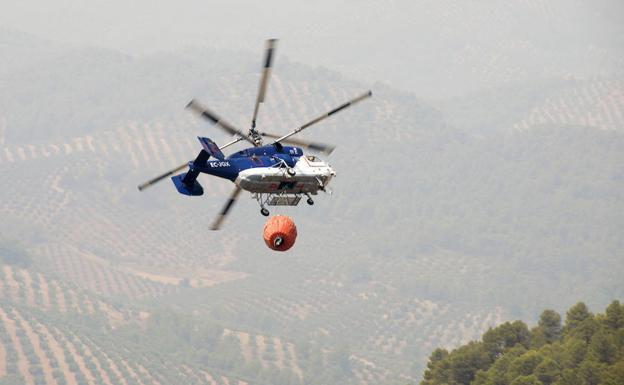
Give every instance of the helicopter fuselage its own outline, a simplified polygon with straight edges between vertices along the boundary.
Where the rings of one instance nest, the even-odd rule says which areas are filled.
[[[310,155],[305,155],[300,147],[281,146],[278,150],[274,145],[248,148],[232,154],[223,160],[217,159],[209,160],[202,164],[193,162],[189,164],[190,168],[200,172],[230,180],[244,190],[255,193],[317,194],[318,190],[323,190],[336,174],[330,165],[317,157]]]

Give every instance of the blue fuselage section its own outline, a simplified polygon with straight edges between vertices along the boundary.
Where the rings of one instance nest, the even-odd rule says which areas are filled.
[[[241,171],[253,168],[264,167],[276,167],[280,165],[285,165],[292,168],[298,160],[303,154],[302,149],[298,147],[282,146],[278,149],[272,145],[267,146],[253,147],[242,150],[232,154],[222,160],[216,159],[209,160],[202,164],[197,164],[193,162],[189,163],[190,168],[200,172],[235,181]]]

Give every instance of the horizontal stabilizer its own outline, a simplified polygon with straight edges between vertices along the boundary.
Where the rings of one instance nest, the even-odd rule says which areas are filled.
[[[224,154],[221,151],[214,141],[206,137],[198,137],[198,139],[202,145],[205,151],[211,156],[220,160],[224,160],[225,158]]]
[[[171,178],[175,186],[179,193],[186,195],[193,196],[199,196],[203,195],[203,189],[199,182],[195,179],[192,180],[193,184],[192,186],[189,186],[183,182],[186,173],[182,173]]]

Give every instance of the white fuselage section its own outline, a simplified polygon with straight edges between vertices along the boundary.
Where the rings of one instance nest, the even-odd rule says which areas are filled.
[[[298,194],[302,193],[315,194],[326,187],[330,181],[336,174],[329,164],[311,155],[305,155],[300,158],[292,169],[295,175],[290,175],[286,167],[260,167],[244,170],[240,172],[235,182],[241,188],[253,193],[275,193]]]

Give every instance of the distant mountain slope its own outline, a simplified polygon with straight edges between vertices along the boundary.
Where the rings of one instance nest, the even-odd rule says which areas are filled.
[[[511,128],[520,130],[554,126],[582,126],[610,130],[624,130],[624,79],[621,75],[611,74],[590,79],[558,78],[511,85],[483,90],[465,98],[456,98],[437,103],[437,107],[443,111],[448,123],[466,128],[475,133],[509,130]]]
[[[42,63],[62,55],[64,51],[69,48],[64,45],[47,40],[25,33],[5,28],[0,25],[0,56],[4,59],[0,68],[0,79],[9,75],[13,76],[16,71],[26,71],[29,69],[40,67]]]
[[[558,78],[569,76],[584,79],[589,77],[607,75],[624,67],[622,57],[624,15],[621,0],[527,0],[466,2],[457,0],[389,1],[319,0],[312,2],[273,0],[269,4],[238,1],[220,1],[209,8],[201,2],[185,7],[164,3],[155,8],[149,0],[135,0],[131,7],[118,0],[103,8],[90,7],[76,0],[69,0],[65,7],[43,3],[37,8],[41,23],[28,9],[0,18],[1,22],[62,40],[124,49],[130,53],[173,49],[185,44],[258,51],[260,40],[269,37],[283,37],[280,45],[291,57],[303,62],[335,69],[367,82],[383,80],[395,87],[437,97],[464,95],[488,87],[497,87],[538,78]],[[54,19],[54,28],[49,28],[46,18]],[[148,18],[144,9],[150,9]]]

